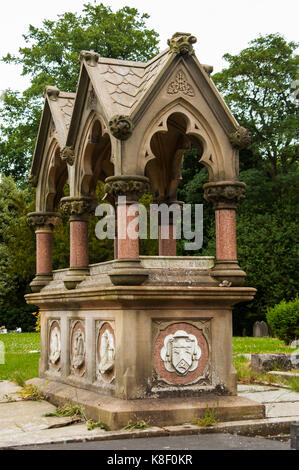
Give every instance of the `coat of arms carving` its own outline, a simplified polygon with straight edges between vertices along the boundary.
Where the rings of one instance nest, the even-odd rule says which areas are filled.
[[[201,356],[201,349],[198,344],[197,339],[194,335],[188,333],[182,330],[179,330],[174,334],[167,335],[164,341],[164,345],[160,353],[166,370],[170,372],[175,372],[180,375],[184,375],[195,370],[198,366],[198,362]]]

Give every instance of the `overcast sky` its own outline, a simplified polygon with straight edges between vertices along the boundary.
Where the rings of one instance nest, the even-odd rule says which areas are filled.
[[[167,40],[174,32],[189,32],[196,36],[198,41],[195,47],[196,54],[200,62],[215,66],[213,71],[218,71],[225,67],[226,63],[221,57],[227,52],[234,54],[246,47],[249,41],[255,38],[260,34],[264,35],[268,33],[280,33],[288,40],[298,41],[298,3],[294,0],[166,0],[103,0],[104,5],[109,6],[115,11],[127,5],[138,9],[140,13],[147,13],[151,16],[147,23],[147,27],[155,29],[160,34],[160,50],[167,48]],[[89,3],[83,0],[53,0],[49,1],[33,0],[2,0],[0,14],[0,57],[8,52],[17,53],[19,47],[24,45],[22,35],[27,32],[29,24],[41,27],[43,19],[56,19],[57,15],[67,11],[80,12],[84,3]],[[7,88],[22,90],[29,85],[28,78],[22,77],[20,67],[0,63],[0,91]]]

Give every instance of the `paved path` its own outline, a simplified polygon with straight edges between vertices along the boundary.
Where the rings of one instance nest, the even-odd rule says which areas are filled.
[[[88,431],[85,423],[72,424],[72,418],[50,417],[43,416],[44,414],[55,410],[54,406],[47,402],[17,401],[19,388],[8,382],[0,382],[0,448],[16,448],[20,446],[41,446],[46,449],[50,445],[51,450],[57,445],[64,449],[80,448],[111,449],[118,449],[124,446],[129,449],[139,449],[145,448],[149,449],[164,448],[175,449],[183,445],[194,449],[198,448],[209,449],[273,449],[290,450],[290,443],[254,437],[266,433],[280,432],[279,429],[288,434],[291,422],[299,422],[299,394],[284,388],[254,385],[239,385],[238,390],[239,395],[266,404],[266,420],[251,420],[227,423],[220,423],[211,429],[200,429],[189,424],[164,428],[150,428],[144,431],[119,431],[109,432],[98,429]],[[82,441],[87,441],[83,446]],[[210,432],[214,434],[204,434]]]

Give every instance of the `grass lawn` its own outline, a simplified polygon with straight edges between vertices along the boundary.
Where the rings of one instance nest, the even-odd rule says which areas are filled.
[[[5,350],[5,364],[0,364],[0,380],[8,380],[20,382],[20,379],[26,380],[38,376],[38,367],[40,355],[39,353],[30,354],[29,351],[40,351],[40,333],[12,333],[5,335],[0,335],[0,341],[4,342]],[[291,353],[295,350],[287,346],[280,340],[275,338],[235,337],[234,336],[233,341],[234,364],[237,371],[239,380],[246,383],[250,383],[263,379],[255,373],[249,368],[250,362],[241,354],[264,353]]]
[[[248,337],[233,337],[233,354],[248,354],[261,353],[259,354],[268,353],[290,353],[294,352],[294,349],[288,346],[282,341],[276,338],[270,338]]]
[[[5,363],[0,365],[0,380],[15,380],[16,376],[20,376],[25,380],[38,376],[38,366],[40,355],[39,353],[34,353],[30,354],[29,351],[40,351],[40,333],[11,333],[4,335],[5,334],[0,335],[0,341],[4,342],[5,352]]]

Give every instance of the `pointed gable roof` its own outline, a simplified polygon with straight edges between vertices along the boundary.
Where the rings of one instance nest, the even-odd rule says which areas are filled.
[[[30,173],[28,178],[31,184],[35,186],[37,181],[47,140],[51,124],[52,122],[56,137],[61,149],[65,146],[72,116],[75,98],[75,93],[65,92],[60,91],[58,88],[51,86],[47,86],[44,92],[45,101],[37,139],[32,162]]]
[[[216,88],[210,76],[213,67],[200,63],[196,57],[192,45],[196,42],[196,38],[188,33],[176,33],[167,41],[170,47],[146,63],[105,58],[100,57],[97,53],[90,51],[81,51],[80,57],[81,69],[78,85],[76,101],[67,139],[66,146],[74,147],[90,81],[101,106],[102,112],[107,124],[115,116],[120,115],[130,117],[133,121],[138,119],[144,105],[153,94],[161,79],[169,70],[172,63],[180,60],[184,62],[214,113],[228,134],[237,128],[238,124]]]

